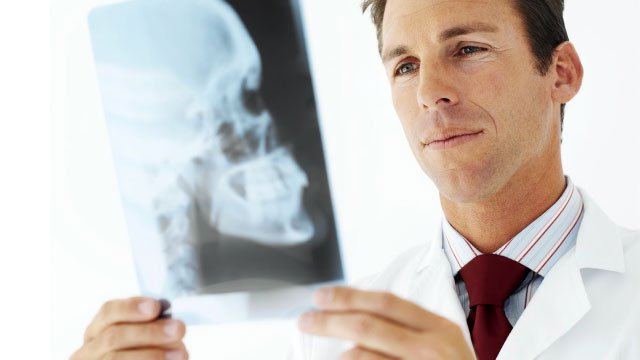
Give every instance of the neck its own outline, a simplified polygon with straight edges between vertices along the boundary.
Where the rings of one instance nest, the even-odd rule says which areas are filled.
[[[483,253],[492,253],[510,240],[554,204],[562,194],[567,185],[559,157],[553,166],[544,166],[535,171],[523,171],[515,175],[496,193],[479,201],[464,203],[454,202],[440,195],[441,204],[446,218],[453,227]]]

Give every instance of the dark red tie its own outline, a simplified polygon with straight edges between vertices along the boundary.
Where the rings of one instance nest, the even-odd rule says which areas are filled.
[[[528,273],[529,269],[520,263],[505,257],[493,254],[483,254],[476,257],[464,266],[459,273],[466,286],[469,296],[470,313],[467,320],[473,344],[478,360],[495,360],[512,328],[505,314],[504,307],[505,301],[520,285]]]

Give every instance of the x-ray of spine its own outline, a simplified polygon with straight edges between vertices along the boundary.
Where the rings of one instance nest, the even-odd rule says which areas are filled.
[[[97,72],[127,221],[134,244],[134,256],[147,259],[137,264],[165,264],[156,276],[141,268],[141,282],[157,290],[161,282],[161,295],[171,297],[192,294],[208,285],[203,276],[201,248],[203,243],[216,241],[220,237],[246,239],[264,246],[289,247],[310,242],[318,232],[302,199],[310,178],[293,155],[291,147],[279,139],[279,130],[261,95],[262,67],[260,53],[242,20],[229,4],[221,0],[137,0],[98,9],[91,14],[90,23]],[[161,256],[150,249],[158,247],[161,242]],[[214,237],[206,229],[214,229]]]

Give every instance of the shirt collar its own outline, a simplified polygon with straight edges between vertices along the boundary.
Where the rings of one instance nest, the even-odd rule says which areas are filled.
[[[581,220],[584,208],[581,195],[568,176],[566,178],[567,185],[562,195],[554,204],[513,238],[494,253],[516,261],[544,277],[559,258],[575,244],[577,233]],[[465,238],[454,229],[447,220],[443,218],[442,229],[442,246],[455,276],[461,268],[474,258],[481,253]]]

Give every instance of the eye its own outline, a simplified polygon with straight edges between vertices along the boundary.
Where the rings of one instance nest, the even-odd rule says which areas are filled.
[[[413,63],[404,63],[399,66],[395,72],[395,76],[400,76],[405,75],[417,69],[417,64]]]
[[[470,56],[479,53],[487,51],[487,49],[485,48],[480,47],[476,46],[465,46],[461,48],[460,48],[456,54],[456,55],[461,56]]]

